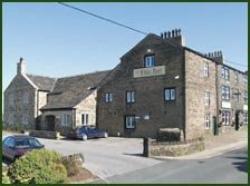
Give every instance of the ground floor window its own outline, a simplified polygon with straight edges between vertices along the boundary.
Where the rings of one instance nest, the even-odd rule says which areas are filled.
[[[227,126],[230,125],[230,119],[231,115],[230,111],[222,111],[222,124]]]
[[[89,114],[85,113],[83,114],[82,115],[82,125],[88,125],[89,123]]]
[[[210,113],[206,113],[208,114],[205,114],[205,119],[204,117],[205,121],[205,129],[209,129],[211,124]]]
[[[248,124],[248,114],[249,113],[245,112],[243,114],[243,122],[244,124]]]
[[[125,128],[128,129],[134,129],[136,124],[135,121],[135,117],[136,116],[132,115],[127,116],[129,115],[125,116]]]
[[[69,114],[62,114],[61,122],[62,126],[69,126],[71,121],[71,115]]]

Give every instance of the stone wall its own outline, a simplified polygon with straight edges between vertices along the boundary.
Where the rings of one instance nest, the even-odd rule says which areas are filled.
[[[169,156],[173,157],[186,155],[201,151],[203,151],[205,148],[204,140],[202,138],[198,140],[182,142],[171,142],[173,143],[167,142],[159,142],[155,140],[144,138],[144,153],[143,151],[144,156],[148,157],[159,156]]]
[[[99,89],[97,99],[97,123],[98,127],[107,131],[112,136],[117,136],[119,133],[121,136],[134,137],[150,137],[155,138],[159,128],[169,128],[176,127],[183,130],[184,122],[184,106],[183,102],[184,98],[184,87],[183,64],[184,60],[183,51],[174,47],[166,43],[160,38],[150,35],[149,35],[124,56],[121,59],[121,63],[115,71],[112,79],[105,84]],[[156,66],[165,66],[166,70],[166,74],[161,76],[157,76],[137,78],[133,77],[133,69],[144,68],[144,56],[151,53],[155,54],[156,62]],[[164,102],[164,88],[169,88],[172,87],[176,87],[176,100],[172,102]],[[136,129],[125,129],[125,115],[133,115],[137,116],[136,125]],[[130,90],[136,91],[135,99],[137,100],[132,104],[126,104],[126,91]],[[113,101],[109,103],[105,103],[105,93],[112,93],[113,97]],[[145,114],[149,116],[149,119],[144,119]]]
[[[19,74],[17,74],[12,81],[5,91],[4,94],[4,122],[5,126],[11,128],[15,126],[15,127],[20,128],[34,128],[35,122],[35,113],[34,109],[36,106],[35,95],[37,90],[29,83],[23,75]]]
[[[96,91],[95,91],[91,94],[81,102],[73,108],[77,109],[76,110],[76,119],[75,126],[81,126],[82,124],[82,114],[88,114],[88,117],[89,125],[96,125]]]
[[[205,130],[213,132],[212,117],[217,115],[217,105],[216,99],[217,95],[216,90],[216,64],[208,59],[201,57],[190,51],[186,50],[185,53],[185,81],[186,79],[185,86],[185,101],[186,99],[185,106],[186,127],[185,136],[186,140],[198,138],[204,135]],[[210,128],[205,129],[205,114],[210,114]],[[203,74],[204,68],[204,64],[208,64],[209,68],[209,76],[205,78]],[[210,92],[210,103],[207,107],[205,104],[205,92]]]

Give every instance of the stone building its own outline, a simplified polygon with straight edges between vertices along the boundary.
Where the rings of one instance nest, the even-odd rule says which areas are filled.
[[[159,128],[180,128],[186,140],[200,137],[207,133],[213,133],[213,117],[219,118],[219,114],[222,110],[223,116],[223,127],[231,126],[236,109],[247,112],[247,77],[245,73],[224,64],[221,51],[210,54],[203,54],[185,46],[183,38],[179,30],[173,30],[170,32],[165,32],[160,36],[153,34],[149,34],[133,48],[121,57],[121,61],[110,73],[98,90],[97,94],[97,126],[108,131],[110,135],[118,135],[132,137],[156,137],[158,132]],[[224,82],[225,73],[229,73],[231,78]],[[237,84],[235,81],[237,73],[239,78]],[[228,86],[230,90],[228,95],[228,87],[225,91],[224,85]],[[236,94],[239,100],[235,101]],[[240,94],[235,93],[236,88]],[[228,72],[222,71],[229,68]],[[225,95],[230,97],[225,100]]]
[[[4,93],[4,125],[11,128],[13,127],[30,129],[56,130],[63,133],[66,129],[73,128],[80,125],[95,125],[96,119],[96,88],[109,71],[102,71],[93,73],[61,78],[52,78],[28,74],[26,72],[26,68],[24,60],[21,58],[19,63],[17,65],[17,73],[16,75],[7,88]]]

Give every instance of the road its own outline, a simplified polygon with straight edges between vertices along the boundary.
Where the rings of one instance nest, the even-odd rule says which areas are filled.
[[[242,148],[242,149],[231,151],[218,156],[207,159],[195,160],[166,160],[163,162],[152,166],[120,175],[113,176],[105,179],[96,181],[96,183],[100,183],[104,182],[109,183],[247,183],[247,179],[248,175],[247,170],[247,148]]]

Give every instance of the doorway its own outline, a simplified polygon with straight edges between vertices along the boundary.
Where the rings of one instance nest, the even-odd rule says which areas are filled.
[[[47,114],[46,119],[47,130],[51,131],[55,131],[55,116],[53,115],[48,115]]]

